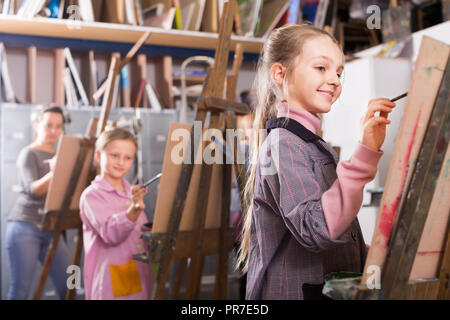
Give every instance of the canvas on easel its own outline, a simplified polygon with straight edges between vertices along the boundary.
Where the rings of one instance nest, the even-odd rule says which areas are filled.
[[[67,136],[63,136],[60,141],[56,155],[56,164],[53,178],[50,184],[44,207],[44,212],[50,213],[51,217],[44,219],[43,228],[45,230],[52,230],[55,225],[55,214],[58,214],[62,207],[67,188],[68,188],[71,176],[78,158],[80,151],[82,138]],[[79,201],[81,194],[87,185],[90,165],[93,155],[93,146],[88,151],[81,170],[70,205],[69,210],[79,210]],[[76,215],[72,221],[81,223],[79,215]]]
[[[89,171],[90,171],[94,146],[93,142],[87,138],[82,139],[73,137],[63,137],[58,147],[56,158],[56,165],[54,175],[50,184],[49,189],[44,206],[41,228],[44,231],[55,231],[46,253],[39,280],[33,296],[33,300],[40,300],[44,291],[44,287],[50,271],[59,241],[64,230],[75,228],[78,229],[78,237],[74,252],[72,264],[79,265],[81,257],[82,239],[82,223],[79,214],[79,199],[88,182]],[[68,290],[66,294],[66,299],[73,299],[76,290]]]
[[[172,123],[169,132],[169,139],[166,146],[161,179],[156,205],[152,231],[158,233],[163,232],[167,232],[168,221],[170,216],[182,167],[182,163],[178,163],[173,159],[182,158],[186,155],[178,152],[189,149],[187,148],[188,139],[172,140],[171,137],[176,137],[176,131],[180,132],[189,133],[193,126],[179,123]],[[194,223],[196,201],[198,194],[202,165],[201,164],[203,151],[205,144],[203,140],[202,147],[197,152],[196,159],[194,167],[180,224],[179,231],[192,231]],[[208,201],[208,210],[205,229],[212,229],[220,227],[220,211],[213,206],[220,201],[222,192],[220,183],[222,179],[220,170],[216,167],[213,171],[212,181]]]
[[[423,232],[409,235],[405,239],[404,234],[410,232],[405,226],[404,214],[409,215],[411,210],[404,211],[404,206],[412,203],[420,195],[407,198],[407,193],[413,192],[418,182],[411,180],[418,170],[422,170],[423,164],[419,162],[419,157],[426,141],[436,134],[425,133],[433,123],[432,119],[439,119],[445,115],[432,115],[434,109],[443,105],[448,109],[448,79],[445,78],[450,51],[450,46],[428,37],[424,36],[414,70],[402,121],[397,137],[395,151],[391,161],[376,223],[374,234],[366,262],[361,284],[365,285],[370,281],[375,266],[382,272],[381,289],[390,292],[396,292],[394,296],[398,296],[395,286],[400,286],[395,283],[397,271],[395,270],[398,257],[402,255],[395,253],[399,245],[412,240],[411,236],[418,237],[415,241],[421,240],[414,255],[416,260],[411,260],[411,256],[405,256],[412,269],[406,280],[417,280],[421,278],[431,276],[436,277],[436,272],[442,256],[448,232],[449,207],[448,196],[448,181],[444,181],[445,174],[436,177],[436,191],[427,212],[428,216],[424,226]],[[432,171],[435,175],[438,167],[434,166]],[[442,166],[447,169],[447,159]],[[445,140],[436,146],[445,145]],[[404,261],[401,268],[407,269]],[[440,150],[442,157],[445,150]]]

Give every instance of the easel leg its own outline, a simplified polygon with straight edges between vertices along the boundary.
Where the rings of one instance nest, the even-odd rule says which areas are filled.
[[[162,300],[164,297],[164,292],[166,284],[169,274],[169,269],[171,264],[172,258],[171,253],[168,253],[168,256],[164,257],[164,258],[159,267],[157,278],[157,285],[154,297],[154,300]]]
[[[179,264],[177,273],[171,292],[171,299],[174,300],[178,299],[181,286],[184,275],[186,270],[187,264],[187,258],[184,258],[179,260]]]
[[[36,300],[40,300],[42,296],[44,290],[45,284],[49,274],[59,241],[61,235],[61,231],[56,231],[54,237],[50,243],[50,244],[47,250],[46,255],[42,269],[40,278],[37,286],[35,292],[33,299]]]
[[[221,226],[219,236],[219,242],[218,244],[219,248],[217,258],[215,291],[214,296],[216,300],[223,300],[227,298],[228,265],[229,249],[229,214],[231,191],[232,164],[223,164],[223,190],[227,191],[223,194],[222,205]]]
[[[198,299],[200,289],[201,285],[201,280],[202,276],[205,256],[201,254],[192,258],[189,269],[189,273],[187,286],[186,291],[186,300],[194,300]]]
[[[439,300],[450,300],[450,284],[449,286],[450,280],[450,222],[447,228],[447,237],[446,241],[444,245],[444,254],[441,261],[440,266],[440,270],[439,275],[440,285],[439,292],[437,298]]]
[[[80,264],[82,250],[83,244],[83,238],[82,227],[80,226],[79,230],[78,228],[77,240],[73,256],[72,265],[74,265],[79,266]],[[73,290],[68,289],[65,300],[74,300],[75,297],[76,289],[71,289]]]

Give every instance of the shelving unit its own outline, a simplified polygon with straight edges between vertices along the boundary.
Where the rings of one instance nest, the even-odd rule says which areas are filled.
[[[25,19],[17,16],[0,14],[0,40],[6,44],[18,46],[33,46],[51,48],[67,47],[78,50],[92,50],[95,45],[95,51],[126,53],[142,34],[149,31],[153,33],[140,51],[140,53],[157,56],[186,57],[196,55],[202,55],[213,56],[218,40],[218,34],[202,32],[175,30],[165,30],[158,28],[96,22],[89,22],[36,17],[32,19]],[[263,39],[239,36],[233,35],[231,43],[231,50],[233,51],[237,43],[242,43],[246,60],[256,60],[264,43]]]

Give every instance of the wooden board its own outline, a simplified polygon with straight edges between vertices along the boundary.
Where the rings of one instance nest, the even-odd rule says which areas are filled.
[[[172,159],[172,152],[176,153],[183,149],[188,142],[188,139],[192,126],[190,125],[178,123],[172,123],[170,128],[164,156],[162,174],[155,209],[152,231],[154,233],[162,233],[167,231],[170,216],[182,167],[182,163],[175,163]],[[193,230],[195,221],[194,220],[201,174],[202,165],[200,164],[203,148],[199,148],[187,194],[185,205],[182,214],[179,231],[188,231]],[[205,225],[206,229],[220,228],[220,210],[217,206],[222,196],[222,186],[220,182],[222,177],[220,166],[214,165],[212,177],[212,183],[210,191],[208,195],[208,206]],[[183,139],[172,141],[173,134],[176,129],[185,130],[186,134]],[[183,141],[184,145],[180,143]]]
[[[255,34],[256,37],[267,37],[276,26],[288,8],[289,4],[289,0],[265,0],[263,3],[260,15],[260,19],[258,25],[258,29]]]
[[[417,253],[410,276],[410,280],[412,280],[437,277],[439,273],[439,263],[444,253],[446,237],[448,230],[450,207],[450,148],[448,148],[434,195],[419,245]]]
[[[444,78],[435,103],[432,112],[415,166],[410,183],[407,190],[405,200],[400,209],[397,227],[393,231],[392,240],[389,246],[388,255],[383,266],[381,283],[384,299],[407,299],[407,287],[411,276],[411,272],[418,250],[419,245],[434,195],[446,154],[450,137],[450,103],[449,98],[450,76],[450,65],[447,64]],[[441,242],[446,238],[442,233]],[[448,215],[448,211],[444,214]]]
[[[141,0],[142,9],[144,10],[144,11],[150,7],[156,5],[154,4],[162,3],[164,6],[164,10],[168,10],[172,5],[172,0]]]
[[[53,102],[62,107],[65,103],[64,82],[63,82],[65,66],[65,60],[64,53],[63,49],[55,49],[54,52],[55,57],[54,62],[53,95]]]
[[[201,26],[201,30],[206,32],[217,33],[218,31],[218,24],[219,20],[218,13],[218,0],[208,0],[205,5]]]
[[[27,99],[30,104],[36,104],[36,78],[37,74],[36,74],[37,52],[37,48],[34,46],[30,46],[27,51],[28,55],[28,78],[27,95]]]
[[[96,22],[80,22],[80,28],[70,28],[70,24],[72,20],[47,19],[43,18],[37,19],[26,19],[11,15],[0,17],[0,29],[2,33],[32,36],[45,37],[55,41],[70,39],[116,42],[132,44],[136,43],[142,35],[143,32],[151,31],[152,35],[146,42],[147,45],[155,45],[165,47],[170,47],[196,49],[214,50],[218,43],[218,33],[213,33],[179,30],[165,30],[160,28],[133,26],[122,24],[112,24]],[[259,54],[264,43],[262,39],[249,37],[237,36],[233,35],[231,41],[231,48],[234,49],[237,43],[242,43],[246,53]],[[71,32],[67,32],[69,26]]]
[[[405,193],[409,184],[414,167],[436,98],[447,62],[450,50],[450,46],[424,35],[418,57],[415,63],[414,69],[401,125],[397,135],[394,154],[391,160],[384,191],[378,214],[373,237],[362,277],[362,284],[366,283],[371,274],[366,271],[368,267],[374,265],[382,268],[387,252],[386,248],[391,235],[391,231],[395,229],[395,224]]]
[[[106,10],[105,15],[105,22],[123,24],[125,20],[125,5],[124,0],[108,0],[108,3],[104,5]]]
[[[54,175],[51,181],[44,208],[45,211],[55,211],[60,210],[64,199],[65,193],[67,187],[80,150],[80,146],[81,138],[69,136],[63,136],[58,148],[56,156],[56,165]],[[87,183],[89,169],[93,154],[93,148],[88,153],[84,164],[71,202],[70,209],[79,209],[79,202],[81,194],[85,188]]]
[[[155,64],[155,74],[156,74],[154,86],[155,89],[161,99],[164,106],[171,109],[174,108],[172,88],[173,79],[172,70],[172,56],[165,56],[161,57],[156,57],[152,59]]]

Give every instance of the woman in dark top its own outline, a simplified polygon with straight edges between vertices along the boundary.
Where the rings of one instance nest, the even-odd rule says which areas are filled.
[[[34,141],[20,152],[17,162],[20,183],[22,190],[9,216],[6,233],[6,246],[10,263],[10,289],[8,295],[8,300],[23,300],[29,298],[31,287],[36,269],[38,260],[43,263],[48,246],[54,233],[42,231],[38,227],[42,219],[39,210],[43,209],[47,192],[52,178],[55,164],[55,145],[63,131],[64,117],[62,109],[58,107],[38,107],[33,113],[32,119],[35,136]],[[60,299],[64,299],[66,290],[67,268],[70,264],[70,256],[65,243],[60,241],[51,267],[50,276]]]

